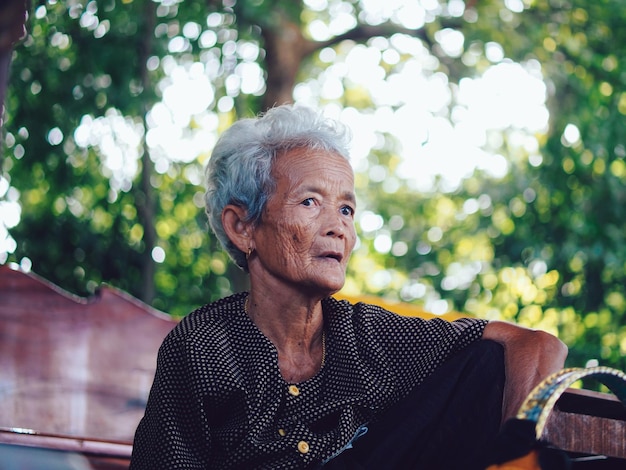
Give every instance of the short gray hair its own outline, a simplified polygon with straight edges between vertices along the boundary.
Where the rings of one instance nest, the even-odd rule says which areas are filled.
[[[272,166],[276,156],[292,149],[301,148],[334,152],[349,160],[349,143],[351,137],[348,128],[337,121],[323,117],[321,113],[303,106],[283,105],[271,109],[255,118],[242,119],[236,122],[220,136],[214,148],[206,169],[206,185],[205,202],[209,225],[226,251],[237,265],[247,271],[246,253],[239,250],[228,237],[222,224],[222,213],[225,206],[230,203],[247,209],[247,220],[258,224],[266,204],[275,189],[275,183],[271,174]]]

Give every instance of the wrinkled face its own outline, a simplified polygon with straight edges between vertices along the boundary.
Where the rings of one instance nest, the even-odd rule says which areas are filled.
[[[348,161],[339,155],[319,150],[295,149],[277,157],[272,170],[276,186],[273,195],[269,198],[259,224],[254,229],[254,245],[258,262],[250,272],[261,280],[275,286],[296,289],[316,295],[329,295],[339,290],[344,285],[346,266],[356,240],[354,224],[355,200],[353,171]]]

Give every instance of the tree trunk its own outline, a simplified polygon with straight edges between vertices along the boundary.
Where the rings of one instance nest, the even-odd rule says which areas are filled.
[[[305,58],[317,51],[341,42],[347,40],[363,43],[373,37],[380,36],[389,37],[394,34],[401,33],[417,37],[426,43],[432,46],[432,42],[423,28],[415,29],[407,29],[391,23],[384,23],[372,26],[366,25],[359,25],[343,34],[324,41],[312,41],[305,38],[300,25],[292,22],[283,14],[276,26],[265,25],[262,30],[262,35],[264,42],[266,69],[266,91],[263,97],[262,107],[264,111],[274,106],[293,102],[293,91],[297,81],[297,75]]]
[[[309,43],[303,36],[299,26],[283,18],[278,28],[263,28],[264,47],[266,51],[266,69],[267,73],[266,84],[266,91],[263,97],[262,107],[264,111],[274,106],[293,102],[293,91],[299,69],[304,58],[309,52]]]
[[[152,51],[156,15],[155,2],[149,1],[145,3],[144,16],[144,27],[142,33],[142,39],[138,59],[142,87],[143,91],[142,98],[144,132],[140,187],[136,200],[139,220],[143,228],[143,252],[141,258],[141,277],[142,281],[140,297],[144,302],[151,304],[155,296],[155,276],[156,266],[152,254],[156,244],[157,238],[155,226],[156,212],[156,204],[154,190],[151,183],[151,177],[154,173],[154,166],[146,142],[145,137],[148,128],[146,120],[146,115],[152,102],[147,97],[147,91],[151,89],[151,85],[147,67],[147,61]]]

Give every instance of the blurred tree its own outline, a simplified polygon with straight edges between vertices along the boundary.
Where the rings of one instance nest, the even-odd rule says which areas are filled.
[[[464,53],[473,53],[473,70],[462,70],[462,60],[445,69],[452,86],[466,77],[508,60],[540,65],[547,86],[550,120],[545,131],[536,133],[536,144],[526,139],[524,144],[514,129],[505,129],[495,141],[499,143],[490,150],[508,156],[509,171],[505,177],[496,179],[477,172],[452,192],[441,183],[435,192],[417,194],[408,187],[387,195],[382,182],[369,191],[369,208],[382,216],[386,224],[366,241],[368,255],[376,251],[371,246],[382,230],[392,234],[390,247],[399,246],[402,256],[393,256],[393,249],[378,256],[378,269],[389,273],[384,283],[372,287],[372,276],[358,284],[357,289],[374,289],[405,300],[430,298],[430,305],[457,309],[490,318],[503,318],[556,332],[571,346],[570,363],[580,365],[591,359],[625,369],[626,339],[626,200],[625,93],[626,34],[620,26],[626,19],[626,4],[610,0],[600,2],[536,0],[527,9],[522,2],[506,2],[515,12],[496,2],[482,4],[476,23],[460,27],[465,39]],[[502,54],[497,60],[489,58],[489,49],[500,49]],[[390,165],[388,156],[382,161],[379,154],[369,162]],[[454,102],[448,109],[453,116]]]
[[[571,361],[579,364],[590,358],[607,361],[621,368],[626,368],[626,167],[625,159],[626,111],[626,32],[620,26],[626,19],[626,4],[617,0],[605,0],[591,3],[578,0],[563,2],[544,0],[533,2],[533,6],[520,15],[515,28],[504,43],[514,59],[531,56],[540,62],[550,87],[548,106],[551,112],[550,128],[541,149],[541,159],[524,165],[525,181],[508,199],[522,201],[524,192],[529,196],[524,202],[525,210],[517,216],[508,211],[517,228],[498,245],[496,254],[504,263],[535,267],[540,263],[554,274],[554,285],[542,306],[543,313],[557,309],[561,312],[562,337],[575,346]]]
[[[29,24],[29,35],[17,51],[7,105],[9,117],[6,140],[8,155],[3,162],[3,177],[20,191],[21,222],[14,230],[14,237],[21,241],[16,252],[20,258],[26,256],[36,265],[41,274],[72,290],[85,293],[85,280],[98,281],[118,278],[123,289],[145,280],[151,281],[150,249],[154,242],[151,215],[153,209],[151,187],[145,183],[132,186],[109,176],[97,148],[78,148],[72,135],[84,115],[115,115],[128,126],[140,126],[142,114],[154,96],[145,78],[144,67],[151,49],[153,2],[134,4],[116,10],[111,2],[99,11],[95,1],[86,5],[51,2],[34,7]],[[137,223],[143,230],[140,250],[131,230]],[[149,281],[143,288],[144,298],[151,300],[151,290]],[[150,158],[142,158],[143,167],[150,171]],[[122,210],[129,206],[134,208],[132,215]],[[141,289],[129,289],[137,294]]]
[[[27,40],[16,52],[14,77],[10,93],[6,146],[9,153],[2,163],[6,203],[20,206],[20,222],[5,235],[4,259],[21,262],[65,288],[85,295],[102,281],[111,282],[163,310],[181,313],[206,300],[246,286],[244,276],[212,248],[205,236],[179,239],[184,231],[194,234],[199,226],[205,231],[199,187],[202,163],[210,150],[210,142],[194,156],[171,146],[176,136],[164,136],[165,132],[181,132],[188,138],[220,130],[239,116],[254,114],[274,104],[292,101],[293,89],[305,59],[318,51],[343,43],[366,42],[369,38],[401,32],[427,37],[421,28],[410,30],[392,22],[351,24],[323,40],[313,40],[304,29],[315,13],[298,2],[117,2],[46,2],[33,7]],[[349,8],[350,15],[359,18],[359,7],[334,1],[330,12],[318,11],[325,20],[332,20],[333,10]],[[185,77],[195,97],[171,89],[175,78]],[[204,105],[194,111],[181,111],[179,101],[196,99]],[[201,69],[211,82],[194,90]],[[208,245],[210,261],[196,263]],[[192,199],[194,208],[181,209]],[[181,177],[192,185],[172,181]],[[163,265],[155,275],[155,263]]]
[[[197,305],[245,287],[245,280],[208,235],[202,209],[202,169],[218,133],[236,119],[293,99],[323,107],[361,129],[368,126],[367,116],[388,116],[384,126],[357,136],[356,182],[360,200],[359,243],[351,264],[346,290],[419,303],[439,313],[453,308],[488,318],[505,318],[558,333],[572,347],[571,362],[579,365],[592,358],[623,367],[626,350],[626,284],[624,118],[626,112],[624,6],[620,0],[600,0],[590,5],[582,0],[509,0],[409,2],[378,6],[357,0],[150,2],[49,1],[35,6],[28,24],[29,36],[15,51],[12,84],[7,98],[6,155],[0,163],[0,203],[17,213],[0,224],[0,261],[21,263],[66,288],[84,295],[106,280],[173,314],[182,315]],[[544,85],[551,117],[543,128],[532,128],[511,118],[507,125],[487,127],[476,146],[496,161],[504,161],[509,171],[496,175],[480,169],[453,183],[442,177],[424,184],[412,163],[420,159],[419,150],[435,145],[424,126],[460,127],[470,107],[463,97],[465,89],[480,78],[515,65]],[[406,97],[394,100],[368,86],[372,76],[390,90],[408,82]],[[401,123],[414,145],[408,146],[398,138]]]

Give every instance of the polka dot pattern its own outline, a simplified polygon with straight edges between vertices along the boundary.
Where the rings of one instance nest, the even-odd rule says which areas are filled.
[[[246,293],[240,293],[199,308],[181,321],[165,339],[159,351],[155,377],[144,416],[136,430],[131,470],[230,468],[263,469],[305,468],[317,465],[342,449],[361,425],[370,421],[420,383],[449,356],[481,337],[486,321],[474,319],[463,319],[452,322],[399,316],[377,306],[361,303],[355,304],[330,298],[323,301],[324,321],[326,332],[326,361],[320,372],[307,381],[295,384],[284,382],[278,367],[277,350],[243,311]]]

